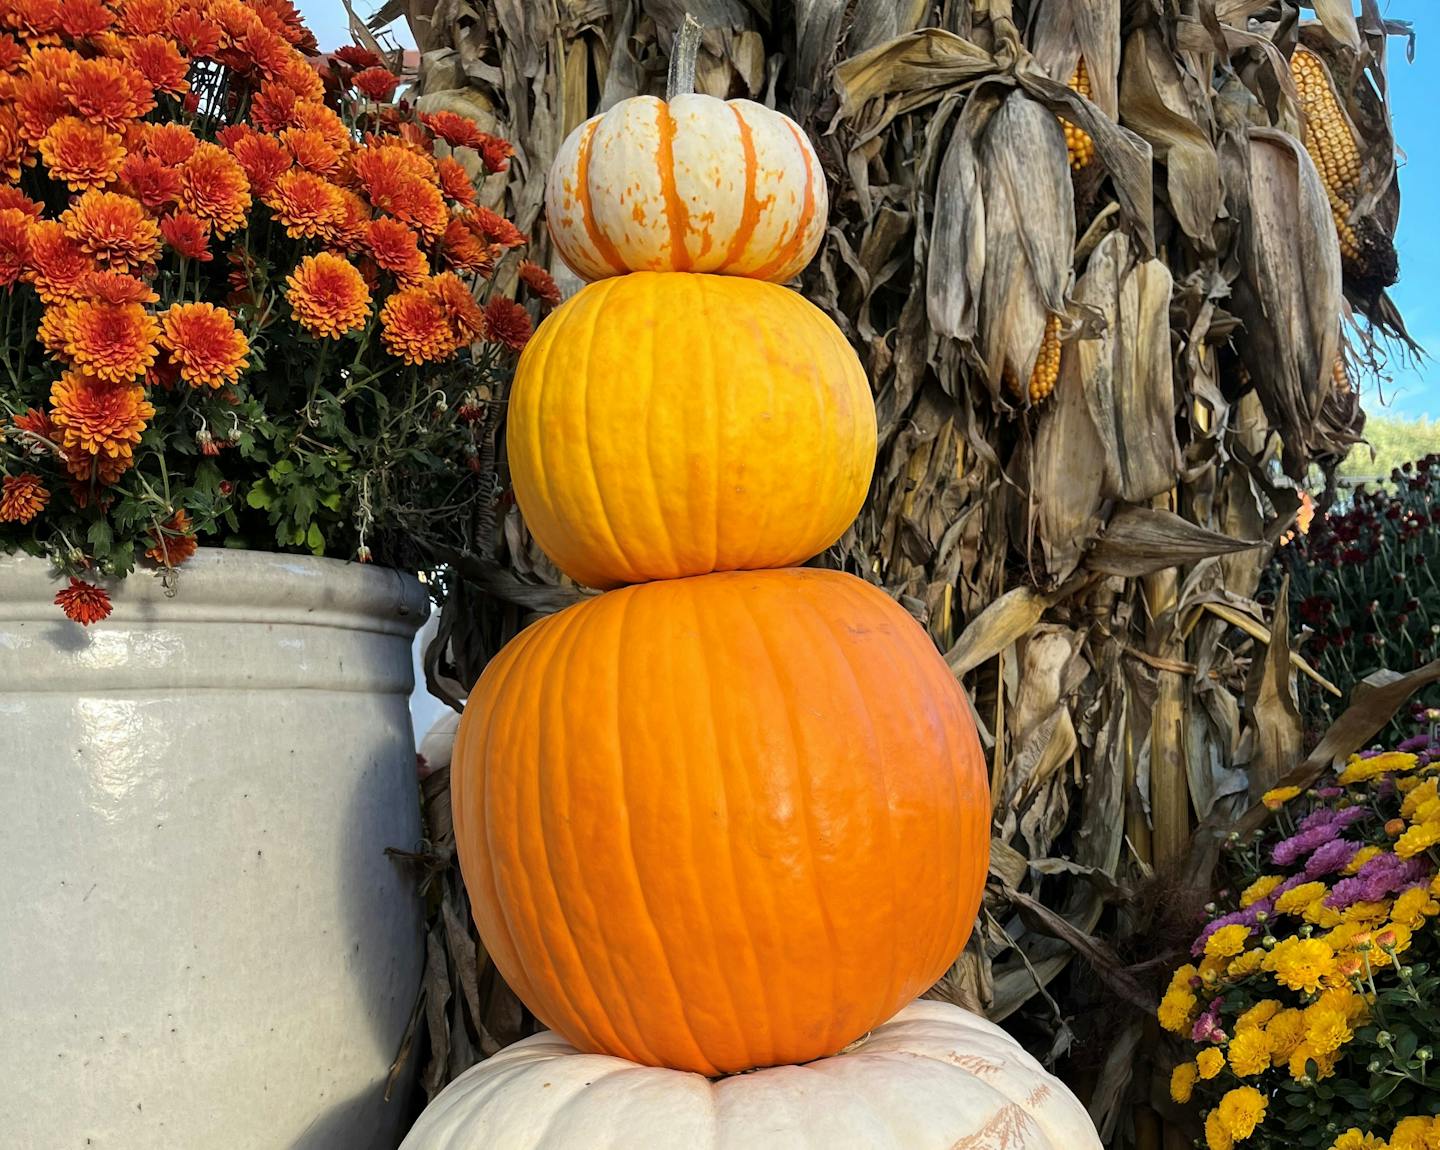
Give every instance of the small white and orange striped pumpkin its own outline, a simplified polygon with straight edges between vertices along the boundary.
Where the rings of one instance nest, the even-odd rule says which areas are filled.
[[[921,1000],[835,1056],[799,1066],[780,1066],[713,1080],[692,1073],[640,1066],[612,1056],[583,1054],[548,1032],[518,1043],[461,1075],[429,1106],[400,1150],[965,1150],[1100,1150],[1101,1144],[1081,1103],[998,1026],[952,1005]]]
[[[649,95],[630,98],[579,126],[564,142],[549,175],[546,197],[547,225],[561,255],[577,276],[592,281],[633,271],[686,271],[736,275],[782,283],[795,277],[814,256],[824,232],[828,208],[826,182],[813,146],[799,126],[785,115],[749,100],[727,100],[686,92],[666,101]]]

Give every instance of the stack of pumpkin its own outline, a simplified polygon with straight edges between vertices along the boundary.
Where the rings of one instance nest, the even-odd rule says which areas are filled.
[[[633,98],[580,126],[563,147],[549,184],[548,225],[567,264],[592,282],[545,320],[520,362],[510,401],[508,447],[517,500],[536,539],[567,575],[607,592],[530,626],[494,659],[470,696],[451,765],[456,840],[480,935],[501,974],[552,1032],[527,1039],[465,1073],[435,1100],[405,1142],[406,1150],[544,1150],[1006,1146],[1047,1150],[1099,1145],[1080,1104],[997,1027],[950,1004],[915,1001],[960,954],[977,913],[987,866],[990,808],[984,762],[965,696],[922,628],[884,592],[847,573],[795,566],[836,542],[863,504],[876,452],[875,412],[863,370],[842,333],[821,311],[782,285],[808,263],[823,235],[828,197],[816,154],[796,123],[762,106],[689,93],[683,71],[668,100]]]

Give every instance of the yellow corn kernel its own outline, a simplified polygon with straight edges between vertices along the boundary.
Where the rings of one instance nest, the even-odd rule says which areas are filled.
[[[1361,255],[1358,239],[1349,219],[1356,198],[1361,172],[1360,152],[1351,127],[1319,57],[1304,47],[1297,47],[1291,58],[1290,67],[1305,117],[1304,145],[1320,173],[1335,223],[1343,258],[1354,261]]]
[[[1066,120],[1062,120],[1071,170],[1079,172],[1093,161],[1095,153],[1093,138],[1082,129]],[[1067,86],[1089,101],[1092,95],[1092,87],[1087,66],[1082,55]]]
[[[1047,318],[1042,344],[1029,380],[1028,397],[1031,404],[1037,404],[1046,398],[1054,389],[1060,371],[1061,353],[1061,317],[1052,315]],[[1007,389],[1018,398],[1022,395],[1017,375],[1013,368],[1007,363],[1002,374]]]
[[[1333,384],[1338,394],[1348,394],[1351,390],[1351,384],[1343,353],[1337,352],[1332,370]]]

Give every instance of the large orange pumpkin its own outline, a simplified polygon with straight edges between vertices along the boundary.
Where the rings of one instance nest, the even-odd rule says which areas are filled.
[[[481,937],[502,975],[541,1020],[580,1049],[711,1075],[832,1055],[930,986],[961,951],[977,912],[987,865],[990,810],[983,758],[963,693],[922,628],[883,592],[852,576],[823,569],[719,573],[625,588],[576,605],[523,630],[488,666],[465,708],[452,765],[452,798],[458,851]]]
[[[591,284],[558,309],[543,323],[521,358],[509,403],[508,452],[517,501],[538,543],[563,571],[596,588],[728,570],[792,566],[824,550],[843,533],[863,505],[875,459],[876,427],[872,396],[857,356],[833,322],[794,291],[755,280],[682,273],[638,273]]]
[[[785,115],[749,100],[724,101],[710,96],[683,92],[666,101],[649,95],[626,99],[576,128],[562,145],[547,182],[546,205],[548,228],[564,261],[582,278],[594,280],[633,271],[688,271],[732,274],[783,283],[798,274],[815,254],[826,227],[827,197],[824,175],[812,146],[802,129]]]

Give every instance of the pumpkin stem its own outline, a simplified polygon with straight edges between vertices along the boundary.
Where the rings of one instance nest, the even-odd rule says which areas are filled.
[[[694,16],[687,12],[681,25],[674,36],[667,80],[667,101],[681,94],[690,94],[694,92],[698,51],[703,31],[702,26]]]

